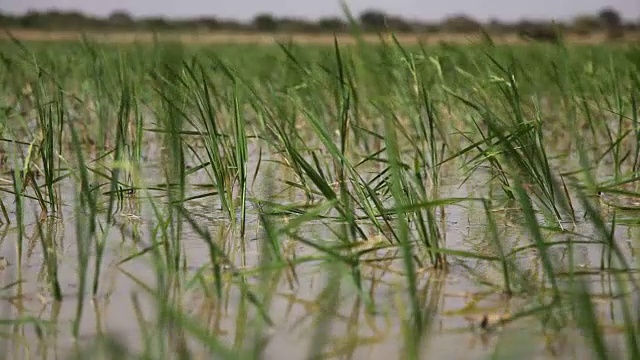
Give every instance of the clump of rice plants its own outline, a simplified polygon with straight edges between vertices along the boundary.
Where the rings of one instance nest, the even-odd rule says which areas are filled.
[[[86,38],[80,43],[23,43],[13,39],[0,44],[0,230],[4,300],[5,348],[9,357],[42,356],[55,351],[80,358],[90,354],[142,358],[325,358],[394,356],[412,358],[471,356],[590,356],[604,359],[637,352],[637,208],[617,205],[638,194],[639,49],[633,46],[552,44],[500,45],[489,42],[464,46],[404,44],[391,35],[375,43],[304,45],[297,44],[200,46],[174,43],[100,44]]]

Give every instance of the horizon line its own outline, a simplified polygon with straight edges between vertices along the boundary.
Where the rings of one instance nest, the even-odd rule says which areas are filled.
[[[33,8],[18,12],[3,10],[0,6],[0,15],[19,16],[26,16],[29,12],[46,13],[56,12],[65,13],[77,13],[87,17],[91,17],[99,19],[107,19],[114,13],[125,13],[134,20],[155,18],[153,19],[181,20],[212,19],[241,22],[251,21],[261,15],[270,15],[277,19],[291,19],[311,21],[316,21],[331,18],[338,18],[342,20],[348,21],[348,18],[344,12],[333,14],[322,14],[313,16],[307,15],[288,15],[265,11],[255,13],[249,17],[232,17],[214,14],[215,13],[204,14],[182,15],[156,14],[136,14],[126,9],[113,9],[108,14],[104,14],[72,8],[68,8],[57,6],[53,6],[45,8]],[[570,21],[581,17],[590,16],[597,17],[599,12],[606,9],[611,9],[617,12],[625,22],[631,21],[640,23],[640,13],[635,17],[625,17],[625,13],[612,6],[606,5],[597,11],[593,12],[577,12],[573,15],[557,16],[548,16],[544,17],[538,16],[501,17],[497,16],[487,17],[480,17],[467,13],[461,11],[449,13],[437,18],[417,17],[410,17],[401,14],[383,10],[379,8],[373,7],[367,8],[357,13],[353,12],[352,15],[356,18],[363,13],[367,11],[373,11],[380,12],[388,16],[397,17],[407,21],[429,22],[434,21],[442,21],[459,16],[464,16],[481,22],[498,21],[511,22],[528,21],[552,21],[556,20],[565,21]]]

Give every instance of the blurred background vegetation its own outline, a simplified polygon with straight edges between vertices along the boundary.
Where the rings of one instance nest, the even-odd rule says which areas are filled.
[[[49,10],[44,12],[30,11],[22,15],[0,14],[0,29],[25,29],[49,31],[59,30],[70,31],[187,31],[210,32],[214,31],[303,33],[314,34],[348,32],[348,21],[340,17],[327,17],[314,20],[286,17],[278,17],[267,13],[257,14],[252,20],[244,22],[231,19],[223,19],[210,16],[195,18],[174,19],[158,17],[137,18],[124,11],[115,11],[106,17],[95,17],[72,11]],[[506,22],[495,19],[484,23],[464,14],[454,15],[437,22],[428,22],[408,19],[374,9],[363,11],[356,19],[362,29],[369,32],[392,31],[398,33],[435,33],[460,34],[477,33],[482,29],[492,34],[517,34],[526,37],[543,40],[555,40],[561,35],[590,36],[594,34],[606,34],[609,39],[618,39],[629,33],[640,33],[640,18],[634,21],[624,20],[620,13],[612,8],[608,7],[595,14],[580,15],[570,21],[532,20],[524,19],[514,22]]]

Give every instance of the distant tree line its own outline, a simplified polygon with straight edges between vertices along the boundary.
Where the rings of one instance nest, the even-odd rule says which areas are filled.
[[[23,15],[13,15],[0,13],[0,28],[17,29],[52,30],[139,31],[209,31],[319,33],[337,33],[349,31],[350,27],[347,21],[339,17],[326,17],[315,20],[281,17],[265,13],[256,15],[250,22],[242,22],[211,17],[204,17],[184,19],[173,19],[158,17],[135,18],[125,11],[115,11],[107,17],[95,17],[86,15],[79,12],[50,10],[42,12],[30,11]],[[362,30],[370,32],[391,31],[398,33],[476,33],[483,29],[492,34],[502,34],[515,33],[534,39],[555,41],[563,34],[587,35],[604,32],[611,38],[620,38],[627,32],[640,31],[640,19],[635,22],[625,22],[617,11],[611,8],[605,8],[596,14],[579,16],[568,22],[535,21],[525,20],[514,22],[505,22],[497,20],[482,23],[467,15],[453,15],[439,22],[430,23],[414,20],[409,20],[377,10],[366,10],[359,15],[356,20]]]

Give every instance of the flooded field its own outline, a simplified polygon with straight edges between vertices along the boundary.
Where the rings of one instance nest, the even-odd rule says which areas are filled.
[[[122,358],[141,359],[327,359],[640,358],[637,248],[640,219],[640,127],[639,121],[640,48],[631,46],[519,45],[428,46],[358,43],[347,46],[251,45],[183,46],[169,43],[116,45],[85,42],[39,44],[4,41],[0,46],[0,166],[0,320],[4,358],[27,359]]]

